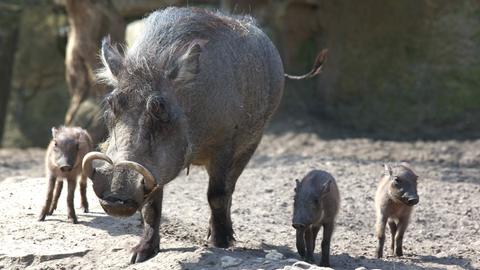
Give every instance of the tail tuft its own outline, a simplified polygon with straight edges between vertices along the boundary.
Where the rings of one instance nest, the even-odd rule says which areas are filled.
[[[323,65],[326,62],[328,53],[328,49],[323,49],[317,56],[313,66],[312,70],[306,74],[302,75],[290,75],[285,73],[284,76],[287,78],[295,80],[299,80],[311,78],[321,73]]]

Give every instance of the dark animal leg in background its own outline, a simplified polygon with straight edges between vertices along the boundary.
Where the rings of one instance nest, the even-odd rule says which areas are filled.
[[[314,242],[315,242],[313,236],[312,228],[311,226],[307,226],[305,229],[305,236],[306,250],[305,261],[310,263],[314,263],[314,255],[313,257],[314,251],[314,247],[315,249]]]
[[[395,222],[391,220],[392,221],[388,221],[389,229],[390,227],[391,237],[391,251],[392,255],[394,255],[395,245],[395,237],[397,230],[397,226]]]
[[[76,187],[76,176],[67,179],[68,188],[67,199],[68,214],[68,218],[71,219],[74,224],[77,224],[78,222],[74,207],[74,194]]]
[[[385,240],[385,226],[387,221],[386,218],[382,217],[378,217],[380,218],[377,218],[376,229],[376,233],[378,241],[378,245],[377,247],[376,254],[377,258],[381,258],[383,255],[383,251]]]
[[[89,207],[87,198],[86,194],[87,184],[87,177],[82,174],[81,173],[80,180],[80,190],[81,200],[81,204],[84,210],[84,213],[88,213],[89,211]]]
[[[408,217],[406,218],[400,218],[398,223],[397,226],[397,231],[395,239],[395,244],[396,246],[395,251],[395,255],[398,256],[403,256],[403,237],[408,225]]]
[[[156,196],[154,200],[144,205],[141,212],[143,219],[143,223],[144,228],[142,237],[139,243],[133,250],[133,254],[131,258],[131,263],[136,263],[145,261],[155,256],[159,251],[159,247],[160,239],[159,230],[161,218],[162,210],[163,190],[158,190]]]
[[[58,180],[60,181],[56,181],[54,194],[52,203],[49,209],[48,215],[52,215],[54,211],[57,208],[58,200],[61,194],[63,187],[63,180]]]
[[[299,254],[302,258],[305,256],[305,229],[297,229],[296,232],[296,244],[297,250]]]
[[[231,205],[232,195],[234,191],[236,182],[242,172],[253,154],[258,144],[259,140],[232,161],[233,150],[219,155],[206,167],[209,175],[209,185],[207,194],[209,203],[211,209],[210,226],[209,230],[210,242],[216,247],[226,248],[232,245],[234,240],[230,209]]]
[[[330,248],[331,240],[334,228],[334,224],[332,223],[327,223],[323,225],[323,238],[321,244],[321,249],[322,247],[321,254],[321,266],[325,267],[329,267],[330,265],[329,256],[330,258]]]
[[[47,176],[48,180],[47,196],[44,207],[43,207],[40,215],[38,220],[40,221],[44,221],[51,204],[53,195],[53,192],[56,180],[56,177],[52,175],[48,175],[50,176]]]
[[[318,226],[314,225],[313,224],[312,229],[314,240],[314,245],[319,231],[321,227],[322,226]]]

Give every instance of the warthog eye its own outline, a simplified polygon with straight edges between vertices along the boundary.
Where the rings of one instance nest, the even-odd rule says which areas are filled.
[[[155,120],[159,120],[163,122],[168,122],[169,120],[169,116],[167,111],[166,108],[164,99],[160,97],[154,96],[149,99],[147,103],[147,111],[150,116]]]

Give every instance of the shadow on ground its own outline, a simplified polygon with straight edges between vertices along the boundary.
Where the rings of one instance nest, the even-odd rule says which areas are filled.
[[[182,269],[188,269],[192,270],[197,269],[222,269],[221,258],[226,256],[231,257],[233,261],[237,261],[238,263],[231,266],[231,269],[275,269],[285,267],[283,266],[294,264],[285,260],[281,260],[277,261],[273,260],[267,260],[265,257],[267,251],[273,249],[283,254],[285,258],[292,258],[299,259],[292,250],[285,246],[278,246],[262,244],[262,248],[243,248],[225,249],[209,247],[202,251],[200,258],[194,262],[180,263]]]
[[[85,215],[86,216],[93,213],[83,214],[78,215],[79,217],[80,224],[90,227],[103,230],[107,232],[110,236],[116,236],[129,234],[136,235],[140,235],[143,226],[141,220],[139,213],[137,213],[130,217],[124,218],[117,218],[109,216],[104,213],[95,213],[96,216],[90,221],[81,221],[81,217]]]
[[[478,269],[472,266],[472,262],[470,260],[458,257],[451,256],[443,257],[439,257],[429,255],[425,256],[418,256],[418,259],[412,259],[412,261],[417,261],[435,263],[435,264],[444,265],[445,267],[452,266],[459,266],[463,269],[472,270]]]

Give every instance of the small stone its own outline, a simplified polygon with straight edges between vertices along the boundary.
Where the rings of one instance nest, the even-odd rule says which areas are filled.
[[[334,270],[333,268],[327,267],[323,267],[312,265],[310,269],[309,267],[309,270]]]
[[[253,261],[257,263],[261,263],[265,260],[263,258],[257,257],[259,258],[255,258]]]
[[[276,261],[276,260],[280,260],[284,258],[283,254],[280,253],[276,250],[266,250],[267,254],[265,256],[266,259]]]
[[[355,268],[355,270],[367,270],[367,268],[366,268],[362,266],[362,267]]]
[[[295,263],[294,262],[293,266],[296,267],[303,269],[310,269],[310,268],[312,265],[303,261],[299,261]]]
[[[219,260],[221,260],[221,264],[222,268],[226,268],[230,267],[237,266],[242,263],[242,260],[240,259],[229,256],[224,256]]]

